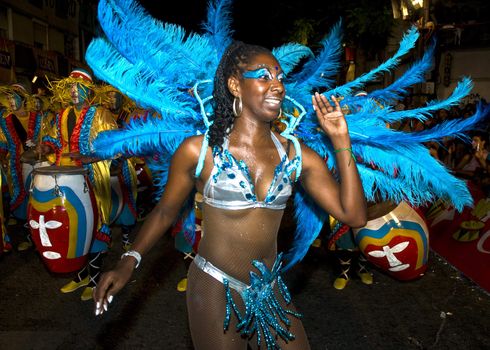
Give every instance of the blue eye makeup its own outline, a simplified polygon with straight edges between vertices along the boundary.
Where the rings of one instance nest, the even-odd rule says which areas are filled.
[[[258,69],[244,72],[242,76],[247,79],[259,79],[264,78],[269,80],[273,79],[272,75],[267,68],[260,68]]]
[[[248,79],[260,79],[273,80],[274,78],[269,69],[265,68],[260,68],[258,69],[249,71],[245,71],[242,75],[243,78]],[[277,75],[277,79],[282,82],[284,79],[284,73],[280,73]],[[277,71],[277,66],[276,69]]]

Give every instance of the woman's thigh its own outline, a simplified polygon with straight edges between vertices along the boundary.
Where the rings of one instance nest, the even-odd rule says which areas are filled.
[[[242,337],[236,330],[237,320],[232,310],[231,320],[228,329],[224,331],[224,322],[226,311],[226,297],[223,284],[199,269],[195,264],[191,264],[188,275],[188,286],[186,296],[190,330],[194,346],[196,350],[247,350],[247,339]],[[241,303],[240,298],[236,292],[233,298],[237,304]]]

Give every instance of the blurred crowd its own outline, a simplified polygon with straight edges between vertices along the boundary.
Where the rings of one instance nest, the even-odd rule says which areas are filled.
[[[441,142],[437,142],[431,141],[426,143],[432,156],[440,161],[459,178],[471,181],[482,189],[486,193],[487,197],[490,196],[490,179],[489,172],[490,168],[489,151],[489,123],[487,122],[481,124],[475,129],[465,135],[466,136],[446,138]],[[405,131],[422,131],[433,127],[443,122],[459,118],[468,118],[472,116],[476,113],[477,107],[480,103],[487,104],[487,101],[478,94],[472,94],[466,98],[458,105],[454,106],[449,110],[438,110],[433,116],[424,121],[413,119],[406,120],[403,124],[396,126],[397,129]],[[399,104],[399,108],[414,108],[413,104],[409,98]]]

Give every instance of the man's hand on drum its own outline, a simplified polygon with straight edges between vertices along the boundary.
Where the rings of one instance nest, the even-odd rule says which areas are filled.
[[[134,260],[130,258],[126,258],[121,260],[120,260],[114,269],[102,274],[102,275],[93,293],[93,298],[95,302],[95,315],[97,316],[102,314],[106,311],[108,311],[108,305],[112,302],[114,295],[118,293],[128,282],[135,267]]]
[[[49,146],[45,144],[41,143],[40,143],[36,145],[35,152],[38,154],[42,155],[46,155],[52,153],[53,153],[53,149]]]

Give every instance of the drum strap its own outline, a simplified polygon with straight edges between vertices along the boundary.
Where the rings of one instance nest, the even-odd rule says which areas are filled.
[[[13,114],[11,115],[12,119],[12,123],[17,134],[23,145],[27,140],[27,133],[19,120],[15,114]]]
[[[67,118],[67,124],[68,140],[72,139],[71,138],[71,136],[76,125],[77,119],[76,115],[73,109],[73,107],[69,112]]]

